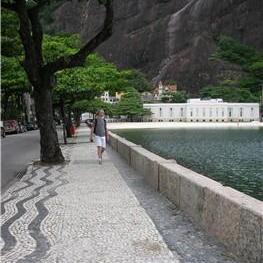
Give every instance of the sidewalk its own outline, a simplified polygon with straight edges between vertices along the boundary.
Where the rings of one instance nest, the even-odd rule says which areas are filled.
[[[75,144],[64,148],[65,157],[71,161],[65,165],[46,167],[31,166],[21,181],[12,186],[5,194],[2,199],[2,238],[1,242],[2,252],[2,262],[111,262],[179,262],[163,240],[152,221],[125,182],[116,168],[105,154],[102,166],[97,163],[94,144]]]
[[[51,166],[31,166],[24,177],[10,188],[2,197],[1,212],[2,238],[0,243],[2,251],[2,262],[9,263],[36,263],[40,262],[55,263],[98,263],[102,262],[115,263],[159,263],[172,262],[195,263],[235,263],[222,246],[194,226],[186,216],[165,198],[145,184],[142,177],[132,169],[113,151],[109,148],[104,156],[102,165],[97,164],[96,149],[94,143],[88,143],[88,135],[89,129],[85,127],[78,130],[78,136],[75,140],[75,144],[71,144],[62,147],[66,159],[71,160],[63,165]]]

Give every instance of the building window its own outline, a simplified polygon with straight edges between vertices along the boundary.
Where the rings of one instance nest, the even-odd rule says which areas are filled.
[[[159,111],[159,116],[162,117],[162,108],[160,108]]]
[[[222,109],[222,117],[224,117],[224,109]]]
[[[218,117],[218,108],[216,108],[216,117]]]
[[[204,107],[203,109],[203,117],[207,116],[206,115],[206,112]]]
[[[228,111],[228,115],[231,119],[232,115],[232,108],[229,108]]]
[[[210,108],[209,111],[209,117],[212,117],[212,108]]]
[[[240,108],[240,117],[243,117],[243,108]]]
[[[193,117],[193,109],[190,109],[190,116]]]
[[[200,116],[199,115],[199,109],[197,107],[196,112],[196,117]]]
[[[174,109],[170,108],[170,117],[173,117],[173,110]]]
[[[254,108],[251,108],[250,111],[250,116],[253,117],[254,117]]]
[[[183,117],[184,111],[182,107],[181,110],[181,117]]]

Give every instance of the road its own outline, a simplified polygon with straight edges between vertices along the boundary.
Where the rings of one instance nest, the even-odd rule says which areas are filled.
[[[1,142],[2,149],[1,150],[1,191],[5,190],[8,185],[15,179],[17,174],[21,171],[25,169],[28,163],[32,162],[32,160],[39,159],[40,151],[40,144],[39,142],[40,138],[39,134],[39,130],[34,131],[29,131],[25,133],[21,134],[8,135],[3,139],[2,137]]]

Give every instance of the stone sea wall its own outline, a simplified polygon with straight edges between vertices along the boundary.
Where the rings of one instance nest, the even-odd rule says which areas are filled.
[[[204,230],[224,244],[228,249],[231,252],[243,262],[256,263],[263,262],[263,202],[246,195],[229,187],[226,187],[215,181],[182,166],[177,164],[175,160],[167,160],[111,132],[110,133],[109,145],[116,151],[127,161],[129,165],[140,173],[148,184],[165,196],[187,214],[189,215],[193,222],[201,226]]]

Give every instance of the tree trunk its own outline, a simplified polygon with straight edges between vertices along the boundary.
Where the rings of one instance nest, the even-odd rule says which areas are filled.
[[[72,137],[71,130],[72,123],[71,116],[71,111],[69,107],[68,112],[67,121],[66,125],[67,137],[70,138]]]
[[[74,113],[74,117],[76,125],[76,127],[79,127],[80,125],[81,113],[77,110],[75,110]]]
[[[3,95],[3,101],[2,99],[3,103],[3,114],[2,119],[5,120],[7,119],[7,113],[8,109],[9,97],[10,97],[9,94],[5,93],[4,97]]]
[[[61,115],[62,119],[63,131],[64,144],[67,144],[66,129],[66,121],[65,110],[64,101],[62,97],[60,97],[60,107]]]
[[[59,144],[58,139],[55,122],[53,116],[53,109],[51,93],[51,89],[45,87],[37,88],[35,86],[34,96],[35,100],[36,114],[40,131],[40,143],[41,145],[40,160],[45,163],[60,163],[64,161],[64,158],[61,151]]]

